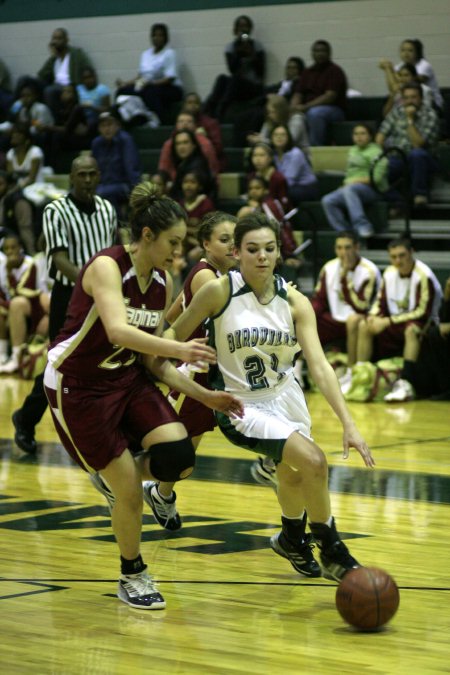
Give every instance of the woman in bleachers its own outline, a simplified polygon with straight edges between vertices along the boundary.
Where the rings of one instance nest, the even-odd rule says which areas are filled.
[[[196,133],[203,133],[211,142],[215,150],[217,158],[221,166],[221,170],[223,170],[225,163],[221,129],[219,122],[202,111],[202,102],[200,97],[195,91],[187,94],[183,102],[183,106],[182,111],[189,113],[194,117],[196,125]]]
[[[184,129],[177,132],[173,137],[173,142],[171,150],[171,163],[168,172],[173,182],[170,192],[170,196],[174,199],[180,201],[183,197],[182,183],[185,176],[189,173],[197,172],[204,177],[204,189],[205,193],[214,200],[217,189],[216,177],[212,174],[207,160],[202,151],[195,134],[191,130]]]
[[[433,95],[433,101],[435,106],[439,111],[443,110],[444,103],[434,71],[430,63],[424,57],[423,43],[417,39],[407,39],[402,41],[400,48],[400,52],[401,62],[394,66],[388,59],[382,59],[379,65],[386,73],[391,72],[394,81],[401,67],[405,64],[412,64],[415,68],[420,82],[426,84],[431,88]]]
[[[396,73],[394,70],[391,63],[387,61],[382,61],[379,66],[384,70],[389,91],[389,95],[387,100],[383,107],[383,118],[394,108],[402,105],[402,101],[401,90],[402,86],[411,82],[416,82],[421,84],[423,101],[429,105],[433,105],[433,93],[431,89],[428,85],[421,83],[414,64],[407,63],[403,64]]]
[[[276,169],[283,174],[286,179],[288,186],[288,197],[293,206],[297,206],[300,202],[310,200],[315,200],[319,198],[319,183],[305,155],[300,148],[295,146],[289,129],[286,125],[279,125],[274,127],[270,135],[270,141],[274,151],[274,161]]]
[[[116,83],[118,87],[117,95],[126,94],[140,96],[149,110],[153,111],[161,118],[165,109],[169,108],[171,104],[181,100],[183,94],[181,81],[178,75],[178,68],[175,50],[169,47],[169,30],[166,24],[158,23],[151,26],[150,33],[151,47],[142,52],[137,77],[127,82],[118,79]]]
[[[257,142],[251,150],[250,159],[251,170],[247,178],[250,179],[255,176],[263,178],[267,184],[270,197],[280,201],[285,211],[289,207],[288,188],[287,181],[283,174],[275,168],[273,149],[267,144],[262,142]]]
[[[288,126],[293,143],[297,146],[307,155],[309,151],[309,142],[304,115],[299,113],[295,113],[291,114],[288,100],[284,96],[272,94],[268,96],[265,111],[265,120],[258,134],[253,132],[246,137],[248,142],[251,146],[260,141],[268,143],[270,142],[271,133],[276,126],[283,125]]]
[[[353,129],[353,139],[354,145],[349,149],[346,173],[342,187],[324,196],[321,201],[330,226],[337,231],[351,230],[356,231],[361,238],[367,238],[373,235],[373,226],[365,214],[364,207],[377,201],[380,197],[379,193],[388,189],[387,174],[387,158],[376,161],[383,151],[381,147],[373,142],[373,131],[365,123],[357,123]],[[376,186],[372,185],[371,167],[374,167],[373,179]]]
[[[21,123],[15,123],[11,130],[11,147],[6,156],[6,169],[9,174],[15,176],[17,186],[22,189],[29,185],[43,180],[44,155],[41,148],[33,144],[30,129],[28,125]]]

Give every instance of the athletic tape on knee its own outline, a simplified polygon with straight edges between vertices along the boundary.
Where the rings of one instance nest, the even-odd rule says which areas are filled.
[[[161,481],[165,481],[169,482],[181,480],[181,474],[187,469],[195,466],[195,450],[189,437],[181,440],[152,445],[149,449],[149,466],[152,476]]]

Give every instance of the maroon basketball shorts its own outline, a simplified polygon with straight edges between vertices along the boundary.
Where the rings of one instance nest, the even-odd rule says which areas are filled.
[[[404,343],[404,335],[406,328],[410,325],[417,325],[420,329],[424,326],[419,322],[410,321],[402,323],[389,325],[385,330],[376,336],[376,347],[377,357],[379,359],[401,355],[403,351]]]
[[[191,439],[208,431],[212,431],[216,427],[216,422],[213,410],[199,402],[175,391],[171,391],[169,395],[169,399],[186,429]],[[194,372],[184,365],[178,369],[199,384],[208,389],[208,372]]]
[[[88,472],[99,471],[108,465],[112,459],[120,456],[132,440],[141,441],[145,435],[154,429],[165,424],[180,421],[173,408],[158,388],[148,378],[144,372],[137,368],[130,367],[124,375],[114,379],[84,380],[61,374],[48,363],[44,378],[44,385],[55,427],[63,445],[71,457]]]

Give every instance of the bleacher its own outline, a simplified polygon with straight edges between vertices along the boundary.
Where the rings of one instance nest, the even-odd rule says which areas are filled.
[[[418,256],[432,267],[442,284],[450,274],[450,145],[443,143],[439,146],[440,173],[433,179],[430,202],[423,209],[412,211],[408,224]],[[313,168],[319,180],[321,196],[341,186],[345,171],[348,149],[352,142],[351,131],[356,121],[364,121],[375,129],[379,126],[382,115],[383,97],[355,97],[348,100],[348,120],[332,124],[332,146],[311,148],[311,159]],[[320,202],[304,202],[292,222],[299,241],[311,238],[314,244],[305,250],[300,282],[305,292],[312,290],[316,275],[322,264],[333,256],[333,250],[335,233],[329,226]],[[226,170],[220,177],[218,208],[235,214],[244,203],[241,195],[245,192],[246,158],[248,148],[233,147],[234,129],[230,122],[221,126],[226,160]],[[375,234],[364,244],[368,256],[382,268],[389,262],[386,247],[389,240],[404,233],[407,227],[406,218],[388,220],[388,203],[381,201],[367,208],[367,214],[374,226]],[[139,150],[143,173],[148,176],[156,171],[161,147],[173,131],[173,124],[165,124],[157,128],[135,127],[131,132]],[[62,175],[54,177],[56,183],[64,187],[68,184],[67,177],[74,154],[69,153],[60,157],[60,163],[55,169],[56,173]]]

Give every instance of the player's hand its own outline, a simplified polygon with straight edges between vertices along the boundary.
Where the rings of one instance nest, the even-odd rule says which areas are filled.
[[[214,364],[217,362],[216,353],[214,349],[206,344],[208,338],[197,338],[184,343],[178,343],[178,351],[177,358],[187,363],[194,363],[200,361],[210,364]]]
[[[244,414],[244,407],[241,401],[227,392],[221,391],[210,391],[208,396],[205,401],[205,404],[210,408],[223,413],[232,418],[242,418]]]
[[[353,423],[344,427],[343,444],[343,459],[347,459],[349,455],[349,449],[352,447],[356,449],[363,459],[366,466],[371,467],[375,467],[375,462],[372,456],[371,452],[363,438],[354,424]]]

